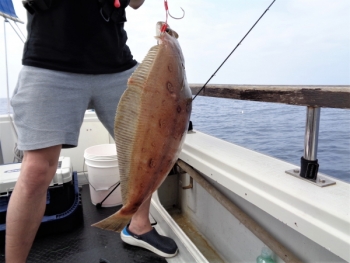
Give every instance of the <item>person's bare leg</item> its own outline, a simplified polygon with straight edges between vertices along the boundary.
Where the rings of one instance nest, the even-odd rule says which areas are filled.
[[[133,216],[131,222],[129,226],[129,230],[134,233],[138,235],[140,235],[148,232],[152,230],[152,227],[149,218],[149,213],[150,207],[151,197],[145,201],[139,208],[135,214]]]
[[[50,183],[57,169],[57,165],[61,147],[60,145],[39,150],[27,151],[24,154],[20,175],[16,183],[15,188],[11,196],[7,212],[6,225],[6,242],[5,255],[7,263],[25,263],[37,231],[39,227],[45,210],[47,190]]]

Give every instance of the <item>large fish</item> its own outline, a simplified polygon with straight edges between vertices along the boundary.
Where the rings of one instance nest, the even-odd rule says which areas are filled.
[[[164,23],[157,22],[157,35],[158,45],[152,47],[142,62],[128,80],[128,86],[121,99],[118,106],[115,121],[115,139],[117,148],[123,205],[118,212],[103,220],[92,225],[100,228],[120,232],[141,205],[162,183],[175,163],[181,150],[188,127],[192,106],[192,94],[187,82],[185,73],[184,58],[178,40],[178,34],[168,27],[164,32],[160,32]]]

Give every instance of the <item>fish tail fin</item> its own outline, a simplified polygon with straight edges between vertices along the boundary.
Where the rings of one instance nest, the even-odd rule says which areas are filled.
[[[119,216],[117,213],[110,216],[105,219],[98,222],[92,225],[92,226],[107,230],[113,231],[116,232],[121,232],[126,225],[130,222],[132,215],[128,216]]]

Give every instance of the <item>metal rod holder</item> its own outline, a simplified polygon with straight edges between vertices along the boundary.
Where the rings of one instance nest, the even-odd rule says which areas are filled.
[[[319,165],[317,157],[318,139],[319,132],[320,112],[321,111],[320,107],[315,107],[307,106],[306,123],[304,144],[304,154],[301,158],[301,162],[300,169],[296,169],[285,171],[289,174],[305,180],[318,186],[323,187],[329,185],[335,184],[335,182],[325,178],[317,178]]]
[[[312,180],[316,180],[319,166],[317,158],[318,138],[319,133],[320,111],[321,109],[318,107],[313,107],[307,106],[306,123],[304,144],[304,155],[302,158],[301,156],[300,176],[304,178]]]
[[[308,106],[307,108],[306,121],[305,137],[304,144],[304,158],[307,160],[313,161],[317,160],[317,159],[318,137],[319,133],[320,111],[322,110],[318,107],[312,107]]]

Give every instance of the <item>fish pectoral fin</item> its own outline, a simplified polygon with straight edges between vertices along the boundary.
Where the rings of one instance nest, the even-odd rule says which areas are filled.
[[[131,216],[126,216],[128,217],[122,216],[120,216],[116,213],[107,218],[96,223],[91,226],[96,227],[106,230],[108,230],[116,232],[121,232],[126,225],[130,222],[131,218]]]

